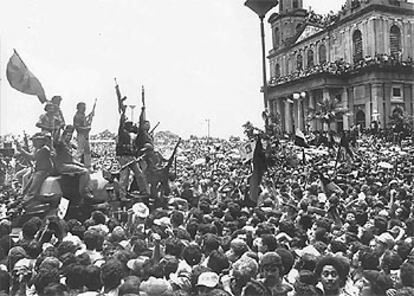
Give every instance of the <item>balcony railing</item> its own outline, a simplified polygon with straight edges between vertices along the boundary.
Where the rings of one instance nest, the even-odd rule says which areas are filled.
[[[276,77],[272,77],[268,84],[270,87],[309,77],[313,75],[322,73],[335,75],[339,76],[361,70],[362,69],[374,66],[409,67],[414,67],[413,59],[409,58],[407,61],[403,61],[396,55],[378,54],[374,57],[368,56],[354,64],[347,63],[342,59],[338,60],[334,62],[326,62],[322,64],[312,66],[304,70],[298,70],[288,75],[284,76]]]

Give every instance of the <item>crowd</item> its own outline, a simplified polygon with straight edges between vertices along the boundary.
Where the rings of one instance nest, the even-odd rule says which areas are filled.
[[[138,200],[127,212],[127,218],[117,220],[109,208],[103,204],[85,221],[72,220],[66,221],[51,216],[45,222],[35,217],[26,222],[20,230],[12,229],[10,220],[3,218],[0,223],[0,295],[149,295],[241,295],[248,296],[269,295],[309,296],[318,295],[414,295],[414,235],[413,196],[414,154],[413,143],[405,139],[399,146],[374,135],[363,135],[350,138],[353,155],[337,160],[338,143],[331,145],[322,140],[314,142],[318,147],[303,149],[284,139],[265,145],[265,150],[274,149],[273,160],[262,180],[258,200],[250,199],[248,178],[251,173],[251,166],[242,159],[237,151],[241,144],[240,140],[196,139],[182,141],[172,171],[176,178],[170,182],[171,193],[167,198],[168,204],[151,212],[145,203]],[[114,144],[106,141],[100,148],[99,158],[93,158],[92,167],[98,163],[107,166],[117,162],[113,156]],[[172,137],[154,141],[157,147],[167,158],[177,139]],[[12,186],[4,186],[1,191],[2,202],[19,198]],[[105,162],[101,155],[107,149]]]
[[[302,65],[300,69],[295,71],[288,75],[276,77],[274,77],[269,81],[269,85],[273,86],[289,82],[320,73],[326,73],[336,75],[343,75],[353,71],[375,66],[392,66],[413,67],[413,60],[410,56],[406,61],[402,61],[400,56],[397,54],[393,55],[385,54],[377,54],[374,57],[370,56],[366,56],[353,64],[344,61],[344,59],[339,59],[334,62],[330,62],[326,61],[320,64],[310,66],[303,69]]]

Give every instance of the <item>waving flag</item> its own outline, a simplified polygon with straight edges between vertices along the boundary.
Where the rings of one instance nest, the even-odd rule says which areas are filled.
[[[310,148],[304,135],[302,131],[298,129],[297,128],[295,135],[295,145],[306,148]]]
[[[17,90],[26,94],[31,95],[36,95],[39,99],[41,103],[44,103],[46,100],[45,92],[40,82],[29,70],[18,54],[15,49],[13,54],[9,60],[7,67],[6,73],[7,79],[12,87]]]

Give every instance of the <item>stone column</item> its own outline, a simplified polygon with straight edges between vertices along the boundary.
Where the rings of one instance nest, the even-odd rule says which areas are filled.
[[[365,97],[366,95],[365,102],[365,126],[367,129],[370,125],[372,119],[371,116],[372,112],[371,111],[371,103],[372,99],[371,95],[372,95],[371,89],[372,85],[370,84],[366,84],[365,87]]]
[[[303,112],[304,108],[304,98],[303,100],[302,98],[298,100],[298,105],[297,103],[298,109],[298,128],[303,131],[305,126],[304,125],[304,116]]]
[[[409,84],[404,84],[403,89],[403,95],[405,107],[405,109],[407,113],[407,115],[411,115],[412,113],[412,109],[411,111],[412,105],[412,96],[411,92],[412,86]]]
[[[312,91],[309,91],[308,93],[309,109],[313,109],[314,110],[316,109],[315,98],[313,95]],[[310,126],[312,131],[316,131],[317,129],[317,123],[315,119],[310,122]]]
[[[388,19],[384,19],[383,24],[383,29],[382,34],[384,42],[384,46],[383,53],[387,53],[388,54],[390,53],[389,34],[389,19],[387,18]]]
[[[293,121],[295,130],[292,131],[294,132],[299,127],[299,123],[298,108],[299,102],[298,100],[294,100],[294,103],[292,105]],[[293,127],[293,124],[292,125]]]
[[[368,21],[368,27],[367,25],[368,33],[368,49],[367,54],[374,58],[375,55],[375,46],[376,32],[374,26],[374,19],[372,18],[371,17]]]
[[[291,132],[292,130],[292,120],[291,111],[291,107],[289,102],[285,101],[285,129],[287,132]]]
[[[342,106],[346,108],[350,109],[349,103],[348,92],[346,87],[343,88],[342,97]],[[349,122],[349,116],[343,115],[343,129],[345,130],[349,130],[350,127]]]
[[[390,115],[391,110],[391,106],[392,88],[392,84],[391,82],[388,82],[384,83],[384,93],[383,97],[386,103],[385,110],[383,110],[384,117],[383,117],[385,122],[383,123],[382,127],[386,127],[386,124],[388,124],[389,119],[388,119],[391,114]]]
[[[382,127],[384,126],[383,117],[384,112],[383,107],[383,98],[384,96],[383,91],[383,87],[382,83],[376,83],[372,84],[372,112],[373,114],[378,113],[381,115],[377,117],[377,121],[380,122]]]

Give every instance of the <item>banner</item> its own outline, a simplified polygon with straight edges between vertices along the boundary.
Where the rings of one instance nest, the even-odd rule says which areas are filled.
[[[13,54],[8,61],[6,73],[7,79],[12,87],[17,90],[23,93],[30,95],[36,95],[39,99],[42,104],[46,101],[46,96],[43,88],[40,82],[29,70],[16,51],[15,49]]]
[[[253,159],[254,149],[255,149],[256,141],[251,141],[241,145],[239,148],[240,155],[242,160],[245,162],[250,160]]]
[[[311,146],[309,146],[305,137],[302,131],[298,129],[296,130],[295,139],[295,145],[299,146],[300,147],[308,148]]]
[[[265,152],[262,145],[260,137],[256,143],[253,155],[253,170],[252,174],[250,178],[250,200],[256,202],[258,201],[259,193],[259,187],[263,176],[267,168],[267,164]]]

